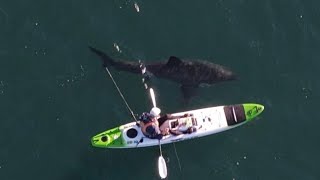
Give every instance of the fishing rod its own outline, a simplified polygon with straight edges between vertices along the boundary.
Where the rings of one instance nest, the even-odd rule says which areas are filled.
[[[113,78],[113,77],[108,68],[109,67],[105,67],[110,77],[119,93],[123,100],[131,115],[137,123],[138,123],[138,122],[132,110],[128,104],[126,100],[120,90],[118,86]]]
[[[106,70],[118,92],[123,100],[126,106],[130,113],[130,114],[137,123],[138,125],[139,123],[134,114],[132,110],[126,100],[117,84],[114,79],[111,73],[108,68],[109,67],[105,67]],[[146,90],[148,89],[148,84],[147,86],[146,80],[148,77],[149,76],[146,70],[146,68],[144,64],[139,60],[139,61],[141,72],[143,76],[142,81]]]

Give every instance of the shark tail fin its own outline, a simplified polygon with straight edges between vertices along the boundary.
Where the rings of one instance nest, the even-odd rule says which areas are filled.
[[[91,46],[89,46],[89,49],[94,53],[100,57],[103,62],[103,66],[105,67],[115,65],[115,61],[113,59],[103,52]]]

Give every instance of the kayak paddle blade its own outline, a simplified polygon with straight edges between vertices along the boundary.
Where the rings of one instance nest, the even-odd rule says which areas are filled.
[[[163,157],[164,156],[159,156],[158,161],[158,165],[159,177],[160,175],[161,179],[165,179],[167,176],[167,168],[166,163]]]

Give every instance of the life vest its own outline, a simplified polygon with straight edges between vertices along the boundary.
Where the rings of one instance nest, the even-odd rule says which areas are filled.
[[[149,122],[144,124],[141,128],[143,134],[147,137],[152,139],[159,138],[159,135],[161,135],[161,133],[159,129],[158,125],[156,121],[151,121]]]

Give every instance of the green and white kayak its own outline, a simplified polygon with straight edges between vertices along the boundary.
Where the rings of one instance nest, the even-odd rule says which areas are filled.
[[[193,115],[189,117],[185,117],[184,121],[192,123],[196,130],[196,131],[189,134],[171,135],[164,136],[161,140],[161,144],[166,144],[205,136],[217,133],[228,130],[246,123],[252,120],[256,117],[263,112],[265,106],[258,104],[247,103],[249,104],[243,104],[223,106],[219,106],[200,109],[193,110],[171,114],[174,115],[179,116],[183,115],[187,113]],[[136,122],[133,122],[113,128],[96,135],[93,137],[91,139],[92,146],[96,147],[105,148],[135,148],[153,146],[158,146],[160,142],[156,139],[150,139],[144,136]]]

